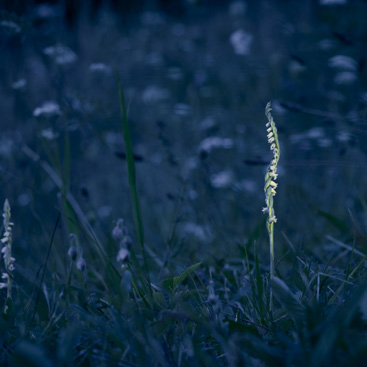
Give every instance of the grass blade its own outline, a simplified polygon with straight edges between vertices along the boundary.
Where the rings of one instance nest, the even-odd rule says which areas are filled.
[[[127,167],[128,173],[128,178],[132,202],[134,219],[136,227],[138,241],[141,247],[145,272],[149,286],[148,287],[150,297],[152,300],[152,292],[149,271],[146,256],[146,252],[144,244],[144,231],[139,197],[136,182],[135,165],[130,132],[127,115],[127,111],[124,97],[118,73],[116,71],[116,76],[120,106],[124,140],[125,146]],[[132,254],[132,260],[138,265],[134,254]],[[137,269],[140,275],[141,275],[139,269]]]
[[[134,159],[133,155],[131,138],[129,126],[127,116],[127,111],[124,97],[119,77],[117,74],[117,79],[119,99],[120,105],[124,139],[126,153],[126,157],[128,173],[128,178],[133,206],[134,218],[136,226],[138,240],[144,254],[144,231],[142,219],[140,203],[136,183],[136,177]]]
[[[263,283],[260,271],[256,247],[255,248],[255,271],[256,279],[257,293],[257,297],[259,308],[259,310],[262,321],[264,320],[264,303],[263,296],[264,290]]]
[[[310,366],[315,367],[319,367],[325,365],[325,362],[335,349],[335,345],[338,341],[339,338],[346,338],[348,337],[345,329],[347,329],[353,320],[353,319],[359,310],[361,301],[365,297],[367,290],[367,284],[363,283],[354,289],[354,290],[349,297],[348,301],[343,304],[339,309],[337,313],[330,318],[321,335],[312,353]]]
[[[163,281],[163,285],[167,288],[169,288],[173,290],[180,284],[189,276],[191,275],[191,273],[195,271],[201,264],[201,262],[199,262],[189,267],[176,277],[170,278]]]
[[[299,299],[297,299],[288,286],[282,280],[277,277],[273,277],[271,285],[275,296],[281,304],[286,310],[289,316],[294,322],[298,328],[302,328],[302,325],[305,319],[305,308]]]

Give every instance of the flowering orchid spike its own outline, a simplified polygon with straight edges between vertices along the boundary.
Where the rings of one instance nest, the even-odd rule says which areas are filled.
[[[4,313],[6,314],[8,310],[8,303],[7,301],[12,299],[12,286],[13,274],[12,274],[15,269],[14,263],[16,259],[12,255],[12,227],[14,224],[10,221],[11,217],[11,207],[7,198],[4,203],[3,210],[3,225],[4,231],[3,235],[1,239],[1,244],[4,246],[0,249],[3,256],[5,271],[1,276],[2,281],[0,284],[0,288],[7,288],[7,300],[4,309]]]
[[[265,184],[264,188],[265,196],[265,201],[266,207],[261,210],[268,215],[267,222],[267,228],[269,236],[270,250],[270,279],[272,280],[274,276],[274,225],[277,221],[277,220],[273,206],[273,199],[276,194],[275,188],[279,185],[275,182],[278,176],[277,171],[277,167],[280,155],[280,150],[276,126],[271,113],[271,104],[270,102],[266,105],[265,114],[267,118],[266,129],[268,142],[270,145],[270,149],[273,153],[273,157],[267,169],[265,177]],[[272,292],[270,289],[270,305],[271,311],[273,306],[272,296]]]

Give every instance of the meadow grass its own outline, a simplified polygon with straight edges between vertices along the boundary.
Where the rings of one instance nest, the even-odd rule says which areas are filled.
[[[23,148],[27,155],[43,169],[60,189],[60,210],[38,280],[32,281],[33,292],[15,269],[11,255],[12,241],[12,227],[9,202],[5,201],[2,245],[4,258],[3,287],[8,293],[3,295],[4,310],[0,319],[2,347],[0,355],[0,366],[275,366],[343,366],[347,365],[362,366],[367,357],[367,339],[365,335],[367,315],[366,255],[335,239],[337,245],[345,249],[342,256],[332,256],[326,266],[300,252],[288,237],[282,234],[290,249],[275,264],[274,233],[275,214],[273,204],[280,151],[277,131],[271,112],[270,103],[266,106],[267,136],[274,157],[265,175],[266,212],[270,249],[270,272],[254,246],[255,239],[240,247],[239,258],[227,258],[224,263],[208,263],[205,259],[173,271],[158,256],[153,250],[148,251],[144,239],[143,214],[141,210],[127,110],[119,79],[118,87],[133,215],[140,248],[130,244],[129,231],[122,220],[117,221],[111,237],[115,242],[114,251],[107,251],[98,235],[59,174],[28,147]],[[61,231],[68,240],[67,262],[64,276],[57,258],[50,256],[56,231]],[[275,274],[275,265],[279,267],[286,258],[288,266]],[[62,216],[63,227],[58,225]]]
[[[119,21],[107,12],[89,24],[85,13],[72,33],[64,29],[56,16],[34,25],[14,14],[0,13],[0,32],[2,51],[1,87],[2,134],[0,144],[1,200],[5,200],[1,230],[0,295],[0,366],[80,366],[271,367],[366,366],[367,354],[367,246],[365,224],[367,186],[362,175],[366,153],[363,127],[367,121],[365,69],[356,67],[364,50],[358,51],[358,37],[353,45],[337,46],[326,29],[342,28],[337,15],[343,15],[346,34],[362,35],[365,28],[361,0],[342,7],[322,7],[317,21],[307,2],[289,2],[286,8],[273,1],[255,12],[250,5],[236,16],[237,1],[228,12],[189,17],[186,25],[150,11],[119,29]],[[229,41],[234,33],[254,42],[248,55],[235,55]],[[266,106],[267,132],[263,131],[263,104],[270,94],[278,99]],[[266,218],[259,212],[265,191]],[[118,65],[120,76],[112,73],[114,63]],[[338,59],[348,70],[335,68]],[[262,143],[267,136],[271,151]],[[288,21],[278,28],[279,19]],[[347,75],[346,84],[337,84]]]

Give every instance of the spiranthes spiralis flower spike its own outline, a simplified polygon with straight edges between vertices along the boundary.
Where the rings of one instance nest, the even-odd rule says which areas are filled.
[[[11,207],[7,198],[4,203],[3,212],[3,221],[4,231],[3,236],[1,240],[2,247],[1,252],[3,256],[5,271],[0,278],[4,281],[0,283],[0,288],[7,288],[7,298],[4,309],[4,313],[6,314],[8,310],[8,304],[12,298],[12,290],[13,272],[15,268],[14,265],[15,258],[12,255],[12,226],[14,225],[11,221]]]
[[[275,190],[278,185],[275,181],[277,178],[277,167],[280,156],[280,150],[277,131],[271,112],[271,103],[266,104],[265,113],[268,121],[266,123],[268,143],[270,144],[270,149],[273,153],[273,158],[267,169],[267,172],[265,176],[265,184],[264,188],[265,196],[265,201],[266,207],[261,210],[268,215],[267,224],[267,229],[269,237],[270,253],[270,280],[272,280],[274,276],[274,225],[277,221],[277,220],[273,206],[273,199],[276,194]],[[272,290],[270,288],[270,311],[273,307]]]

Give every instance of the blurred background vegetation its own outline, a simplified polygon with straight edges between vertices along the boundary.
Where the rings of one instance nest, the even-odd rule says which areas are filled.
[[[113,228],[121,217],[141,261],[140,250],[135,234],[116,78],[119,73],[127,104],[151,279],[155,284],[199,261],[206,264],[199,272],[200,280],[214,297],[214,277],[225,285],[218,291],[222,295],[232,292],[240,310],[249,291],[244,285],[257,283],[259,298],[264,300],[261,275],[268,271],[269,261],[265,217],[261,211],[264,204],[264,176],[271,156],[266,137],[264,108],[271,99],[282,153],[278,167],[279,185],[274,205],[278,220],[275,229],[277,272],[291,279],[298,265],[308,267],[306,280],[321,269],[335,277],[345,276],[348,281],[353,261],[346,257],[353,245],[361,253],[367,252],[367,181],[366,177],[367,73],[367,2],[363,0],[256,1],[144,0],[38,1],[6,0],[0,2],[0,200],[9,199],[14,224],[13,255],[16,259],[14,278],[15,295],[26,294],[29,301],[26,314],[31,314],[31,292],[44,264],[54,226],[60,212],[62,217],[52,245],[44,281],[55,293],[62,282],[70,284],[69,233],[75,233],[85,261],[90,286],[83,275],[76,275],[75,303],[90,293],[103,290],[102,269],[91,237],[80,219],[86,217],[112,265],[118,266],[119,245],[113,235]],[[39,336],[53,350],[52,327],[59,323],[50,317],[38,315],[43,332],[36,328],[32,332],[35,341]],[[273,365],[280,361],[279,353],[256,344]],[[57,332],[60,346],[78,332],[68,325],[67,331]],[[62,200],[69,194],[82,209],[78,217]],[[244,275],[245,260],[256,267],[256,282]],[[311,330],[326,315],[315,308],[309,326]],[[226,344],[226,353],[236,355],[237,334]],[[46,286],[39,307],[51,311]],[[267,335],[265,317],[261,316],[256,334]],[[97,314],[107,306],[99,299],[95,302],[88,297]],[[171,309],[184,304],[184,292],[178,295]],[[337,286],[328,288],[330,277],[323,288],[332,295]],[[260,305],[247,304],[260,313],[263,300]],[[108,292],[120,287],[111,281]],[[200,364],[201,352],[195,349]],[[335,334],[331,326],[329,335]]]
[[[1,117],[1,194],[12,202],[17,244],[14,251],[34,265],[43,246],[42,235],[50,231],[58,212],[57,188],[45,172],[24,153],[23,146],[28,146],[54,167],[76,197],[89,219],[99,230],[107,244],[114,220],[122,216],[132,229],[132,216],[125,165],[121,123],[119,117],[115,70],[120,74],[127,101],[137,168],[138,187],[141,197],[148,242],[158,253],[165,252],[168,241],[171,252],[195,258],[224,258],[238,250],[238,245],[246,243],[263,220],[263,176],[270,157],[265,134],[263,109],[267,101],[273,100],[274,116],[279,130],[282,153],[276,210],[279,218],[278,234],[280,252],[283,232],[305,251],[316,248],[321,257],[326,256],[322,243],[326,234],[349,240],[356,233],[359,249],[366,250],[365,200],[367,187],[364,172],[366,155],[365,138],[367,91],[365,46],[367,34],[365,16],[367,5],[365,1],[344,1],[342,5],[311,1],[294,2],[270,1],[251,2],[161,1],[58,1],[50,2],[14,1],[2,2],[1,23],[0,107]],[[264,249],[262,233],[258,245]],[[60,238],[60,254],[65,252]]]

